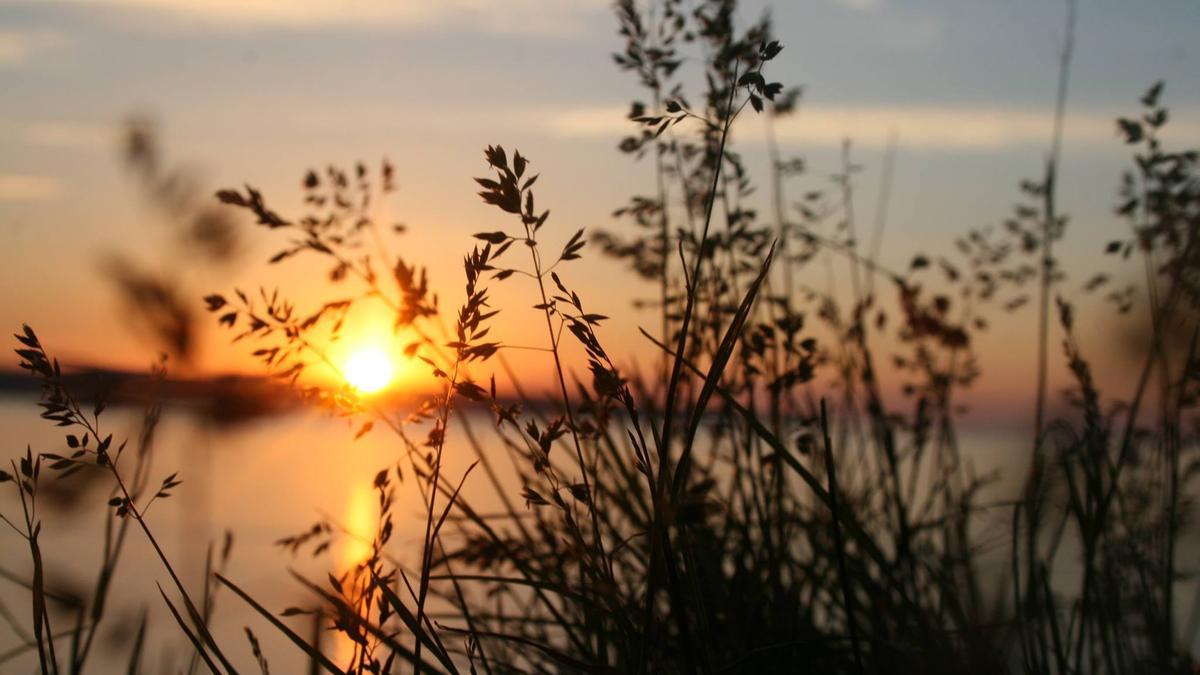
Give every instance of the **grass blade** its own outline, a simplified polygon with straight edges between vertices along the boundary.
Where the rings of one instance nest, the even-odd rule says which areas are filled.
[[[396,641],[393,636],[386,633],[362,617],[361,624],[371,634],[381,640],[411,663],[417,663],[417,655]],[[343,612],[355,614],[356,610],[348,605],[344,599],[328,592],[293,571],[292,575],[301,583]],[[421,631],[418,636],[424,646],[428,647],[451,674],[458,672],[445,650],[432,641],[427,631]],[[405,609],[403,614],[396,610],[411,631],[417,620]],[[422,660],[421,667],[433,673],[440,672]],[[385,597],[395,594],[389,588],[384,593]],[[377,583],[379,589],[387,588],[383,583]],[[408,621],[411,616],[412,622]]]
[[[143,656],[148,614],[143,610],[127,668],[127,675],[139,675],[141,668],[141,663]]]
[[[220,671],[204,649],[201,642],[188,626],[178,611],[168,598],[160,585],[156,584],[161,595],[180,628],[194,647],[196,652],[214,675],[221,675]]]
[[[236,585],[219,573],[214,575],[216,579],[229,588],[268,621],[276,629],[298,647],[333,675],[345,675],[344,671],[339,668],[327,657],[307,642],[274,615]]]
[[[771,266],[775,250],[775,243],[773,243],[763,263],[755,280],[747,291],[733,319],[727,328],[717,351],[713,357],[701,391],[694,406],[684,440],[684,446],[674,473],[672,489],[673,497],[678,497],[686,481],[690,466],[695,436],[708,402],[719,384],[742,332],[743,327],[765,278]]]

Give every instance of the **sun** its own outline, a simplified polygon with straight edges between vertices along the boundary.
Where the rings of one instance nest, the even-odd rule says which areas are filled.
[[[392,360],[384,350],[377,347],[364,347],[352,353],[346,361],[342,369],[346,381],[361,393],[368,394],[377,392],[388,386],[392,381],[395,375],[395,367]]]

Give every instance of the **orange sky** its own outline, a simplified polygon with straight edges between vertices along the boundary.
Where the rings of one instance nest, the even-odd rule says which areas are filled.
[[[377,213],[381,221],[404,221],[410,229],[387,246],[429,269],[445,314],[462,302],[461,256],[474,244],[470,235],[508,224],[475,196],[471,177],[484,174],[481,149],[492,142],[522,149],[539,173],[538,204],[553,209],[545,244],[554,249],[579,227],[622,229],[608,215],[631,195],[652,190],[652,171],[615,151],[637,83],[613,67],[608,53],[620,47],[606,2],[360,2],[349,12],[340,3],[196,2],[189,0],[6,2],[0,9],[0,314],[11,331],[28,321],[66,362],[137,369],[151,362],[153,347],[128,322],[103,270],[116,253],[176,278],[196,302],[207,292],[279,287],[309,309],[328,297],[323,266],[264,264],[281,242],[246,222],[236,265],[204,268],[173,252],[168,224],[118,158],[120,128],[132,114],[156,118],[167,164],[196,168],[200,192],[252,183],[285,216],[300,212],[300,179],[308,167],[392,158],[400,189]],[[843,137],[854,138],[859,173],[856,206],[866,218],[875,213],[885,141],[895,133],[900,143],[881,261],[902,270],[914,252],[949,253],[954,235],[1007,216],[1018,180],[1039,173],[1047,145],[1060,13],[1056,7],[976,8],[969,13],[947,0],[919,8],[886,2],[777,3],[773,16],[786,48],[774,66],[782,82],[806,86],[801,112],[778,129],[784,152],[806,158],[810,172],[788,187],[792,195],[829,185]],[[1103,243],[1126,230],[1111,214],[1116,183],[1129,155],[1113,135],[1111,119],[1134,109],[1136,98],[1154,79],[1165,78],[1173,117],[1168,135],[1176,145],[1200,142],[1200,95],[1194,13],[1177,7],[1104,6],[1082,8],[1064,147],[1062,205],[1073,218],[1061,251],[1073,276],[1063,290],[1074,297],[1085,278],[1113,263],[1102,255]],[[594,311],[611,316],[599,335],[623,363],[654,358],[637,327],[658,325],[652,314],[631,309],[634,297],[655,293],[591,250],[563,274]],[[975,394],[977,407],[1006,420],[1028,406],[1034,345],[1031,307],[997,319],[977,347],[986,373]],[[496,336],[514,345],[545,346],[544,334],[526,329],[536,317],[527,281],[515,276],[495,291]],[[202,315],[205,327],[193,373],[255,372],[254,361]],[[409,338],[390,338],[384,314],[371,310],[353,319],[333,357],[343,359],[359,344],[386,344],[397,354]],[[1130,379],[1106,325],[1084,323],[1083,348],[1107,364],[1098,376],[1119,388]],[[735,142],[760,185],[768,174],[760,120],[746,118],[735,131]],[[550,373],[542,352],[515,350],[506,355],[521,373]],[[399,383],[423,377],[421,366],[400,362]],[[1084,299],[1080,322],[1109,312]],[[1109,269],[1118,279],[1137,279],[1136,265]],[[761,4],[748,3],[742,18],[757,18]],[[1122,31],[1155,39],[1119,40]]]

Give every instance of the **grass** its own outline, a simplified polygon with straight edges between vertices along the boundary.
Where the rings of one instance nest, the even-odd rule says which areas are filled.
[[[276,375],[315,404],[354,421],[357,437],[379,425],[395,435],[398,462],[373,476],[380,516],[366,561],[320,581],[295,576],[314,604],[277,613],[222,571],[230,545],[207,568],[202,594],[191,595],[158,545],[146,511],[180,485],[173,473],[151,490],[147,455],[160,410],[152,404],[134,452],[101,431],[102,403],[82,408],[38,337],[27,326],[18,336],[21,365],[42,381],[44,418],[66,428],[70,455],[27,452],[0,476],[20,494],[21,516],[6,523],[29,545],[32,622],[10,620],[46,673],[82,672],[106,610],[108,587],[130,528],[150,542],[173,583],[161,596],[190,647],[182,671],[237,672],[208,628],[216,590],[224,588],[303,654],[315,673],[506,672],[1186,673],[1195,670],[1196,625],[1179,625],[1181,586],[1193,570],[1179,559],[1195,475],[1197,240],[1200,206],[1195,152],[1167,150],[1158,139],[1167,117],[1160,83],[1146,93],[1137,116],[1117,121],[1135,165],[1120,187],[1118,214],[1130,223],[1130,239],[1107,244],[1108,254],[1143,258],[1152,339],[1131,392],[1102,395],[1075,335],[1076,316],[1053,249],[1068,225],[1056,202],[1071,47],[1064,48],[1051,146],[1042,180],[1021,183],[1022,200],[1002,228],[969,231],[952,256],[915,253],[907,270],[888,269],[877,259],[886,213],[881,207],[864,248],[855,216],[855,166],[848,143],[831,190],[808,190],[790,213],[786,191],[803,177],[803,162],[785,159],[771,141],[770,218],[755,211],[752,179],[731,141],[731,129],[747,114],[774,119],[794,113],[799,93],[767,78],[780,47],[766,20],[742,30],[734,24],[735,3],[663,1],[647,12],[629,0],[614,6],[625,47],[615,61],[636,77],[650,103],[633,103],[630,117],[636,131],[619,146],[633,160],[653,160],[652,196],[636,196],[615,215],[633,220],[634,234],[562,232],[533,196],[538,176],[524,155],[489,145],[478,195],[502,217],[464,259],[463,301],[447,325],[421,265],[389,255],[371,205],[395,190],[392,165],[307,173],[303,216],[281,216],[252,188],[219,191],[216,197],[287,240],[270,262],[321,261],[329,271],[331,298],[307,313],[278,291],[215,293],[204,298],[207,310]],[[1019,307],[1032,294],[1038,297],[1038,361],[1029,472],[1014,503],[988,504],[958,440],[959,397],[981,375],[971,347],[989,321]],[[364,303],[382,303],[417,339],[406,350],[426,363],[440,391],[405,419],[344,388],[314,386],[304,374],[321,363],[337,369],[324,351],[348,314]],[[54,600],[43,578],[37,500],[43,465],[58,475],[99,470],[113,483],[102,568],[88,599]],[[604,317],[572,289],[570,267],[590,242],[653,286],[658,333],[643,332],[660,354],[656,368],[620,367],[603,346]],[[512,378],[519,402],[498,397],[494,378],[472,379],[500,365],[510,344],[491,332],[491,285],[528,282],[538,327],[519,342],[538,341],[555,374],[551,399],[527,396],[520,377]],[[418,562],[395,557],[391,547],[397,483],[415,481],[426,514]],[[1073,377],[1067,414],[1051,420],[1047,388],[1052,328],[1062,336],[1061,357]],[[1009,564],[1001,575],[986,570],[983,523],[1002,511]],[[448,476],[442,466],[450,425],[459,425],[474,461],[462,475]],[[279,543],[285,549],[327,551],[340,528],[324,521]],[[482,480],[504,506],[498,516],[474,509],[462,487]],[[339,632],[355,649],[339,663],[322,647],[321,631]],[[249,665],[268,673],[270,656],[247,627]],[[683,69],[697,65],[707,86],[688,93]],[[143,669],[144,618],[127,669]],[[1168,327],[1183,325],[1192,338],[1182,349],[1166,338]],[[471,410],[490,411],[495,427],[475,430]],[[844,269],[848,285],[803,273]],[[1130,295],[1113,291],[1114,312],[1129,311]],[[903,401],[886,397],[890,377],[903,385]],[[518,487],[501,479],[501,461],[510,461]],[[573,371],[567,353],[581,354],[587,372]],[[883,344],[893,349],[891,369],[880,366]]]

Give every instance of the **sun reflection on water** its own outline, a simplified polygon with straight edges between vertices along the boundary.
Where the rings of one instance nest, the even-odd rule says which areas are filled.
[[[341,520],[346,532],[341,541],[337,554],[337,575],[349,573],[349,579],[353,579],[357,567],[368,560],[371,556],[377,518],[377,500],[374,491],[368,486],[355,482],[348,495],[345,509]],[[347,663],[354,656],[355,644],[344,635],[339,633],[336,644],[336,660],[340,663]],[[354,594],[356,584],[347,583],[343,586],[348,595]],[[352,604],[357,600],[353,596],[346,599]]]

